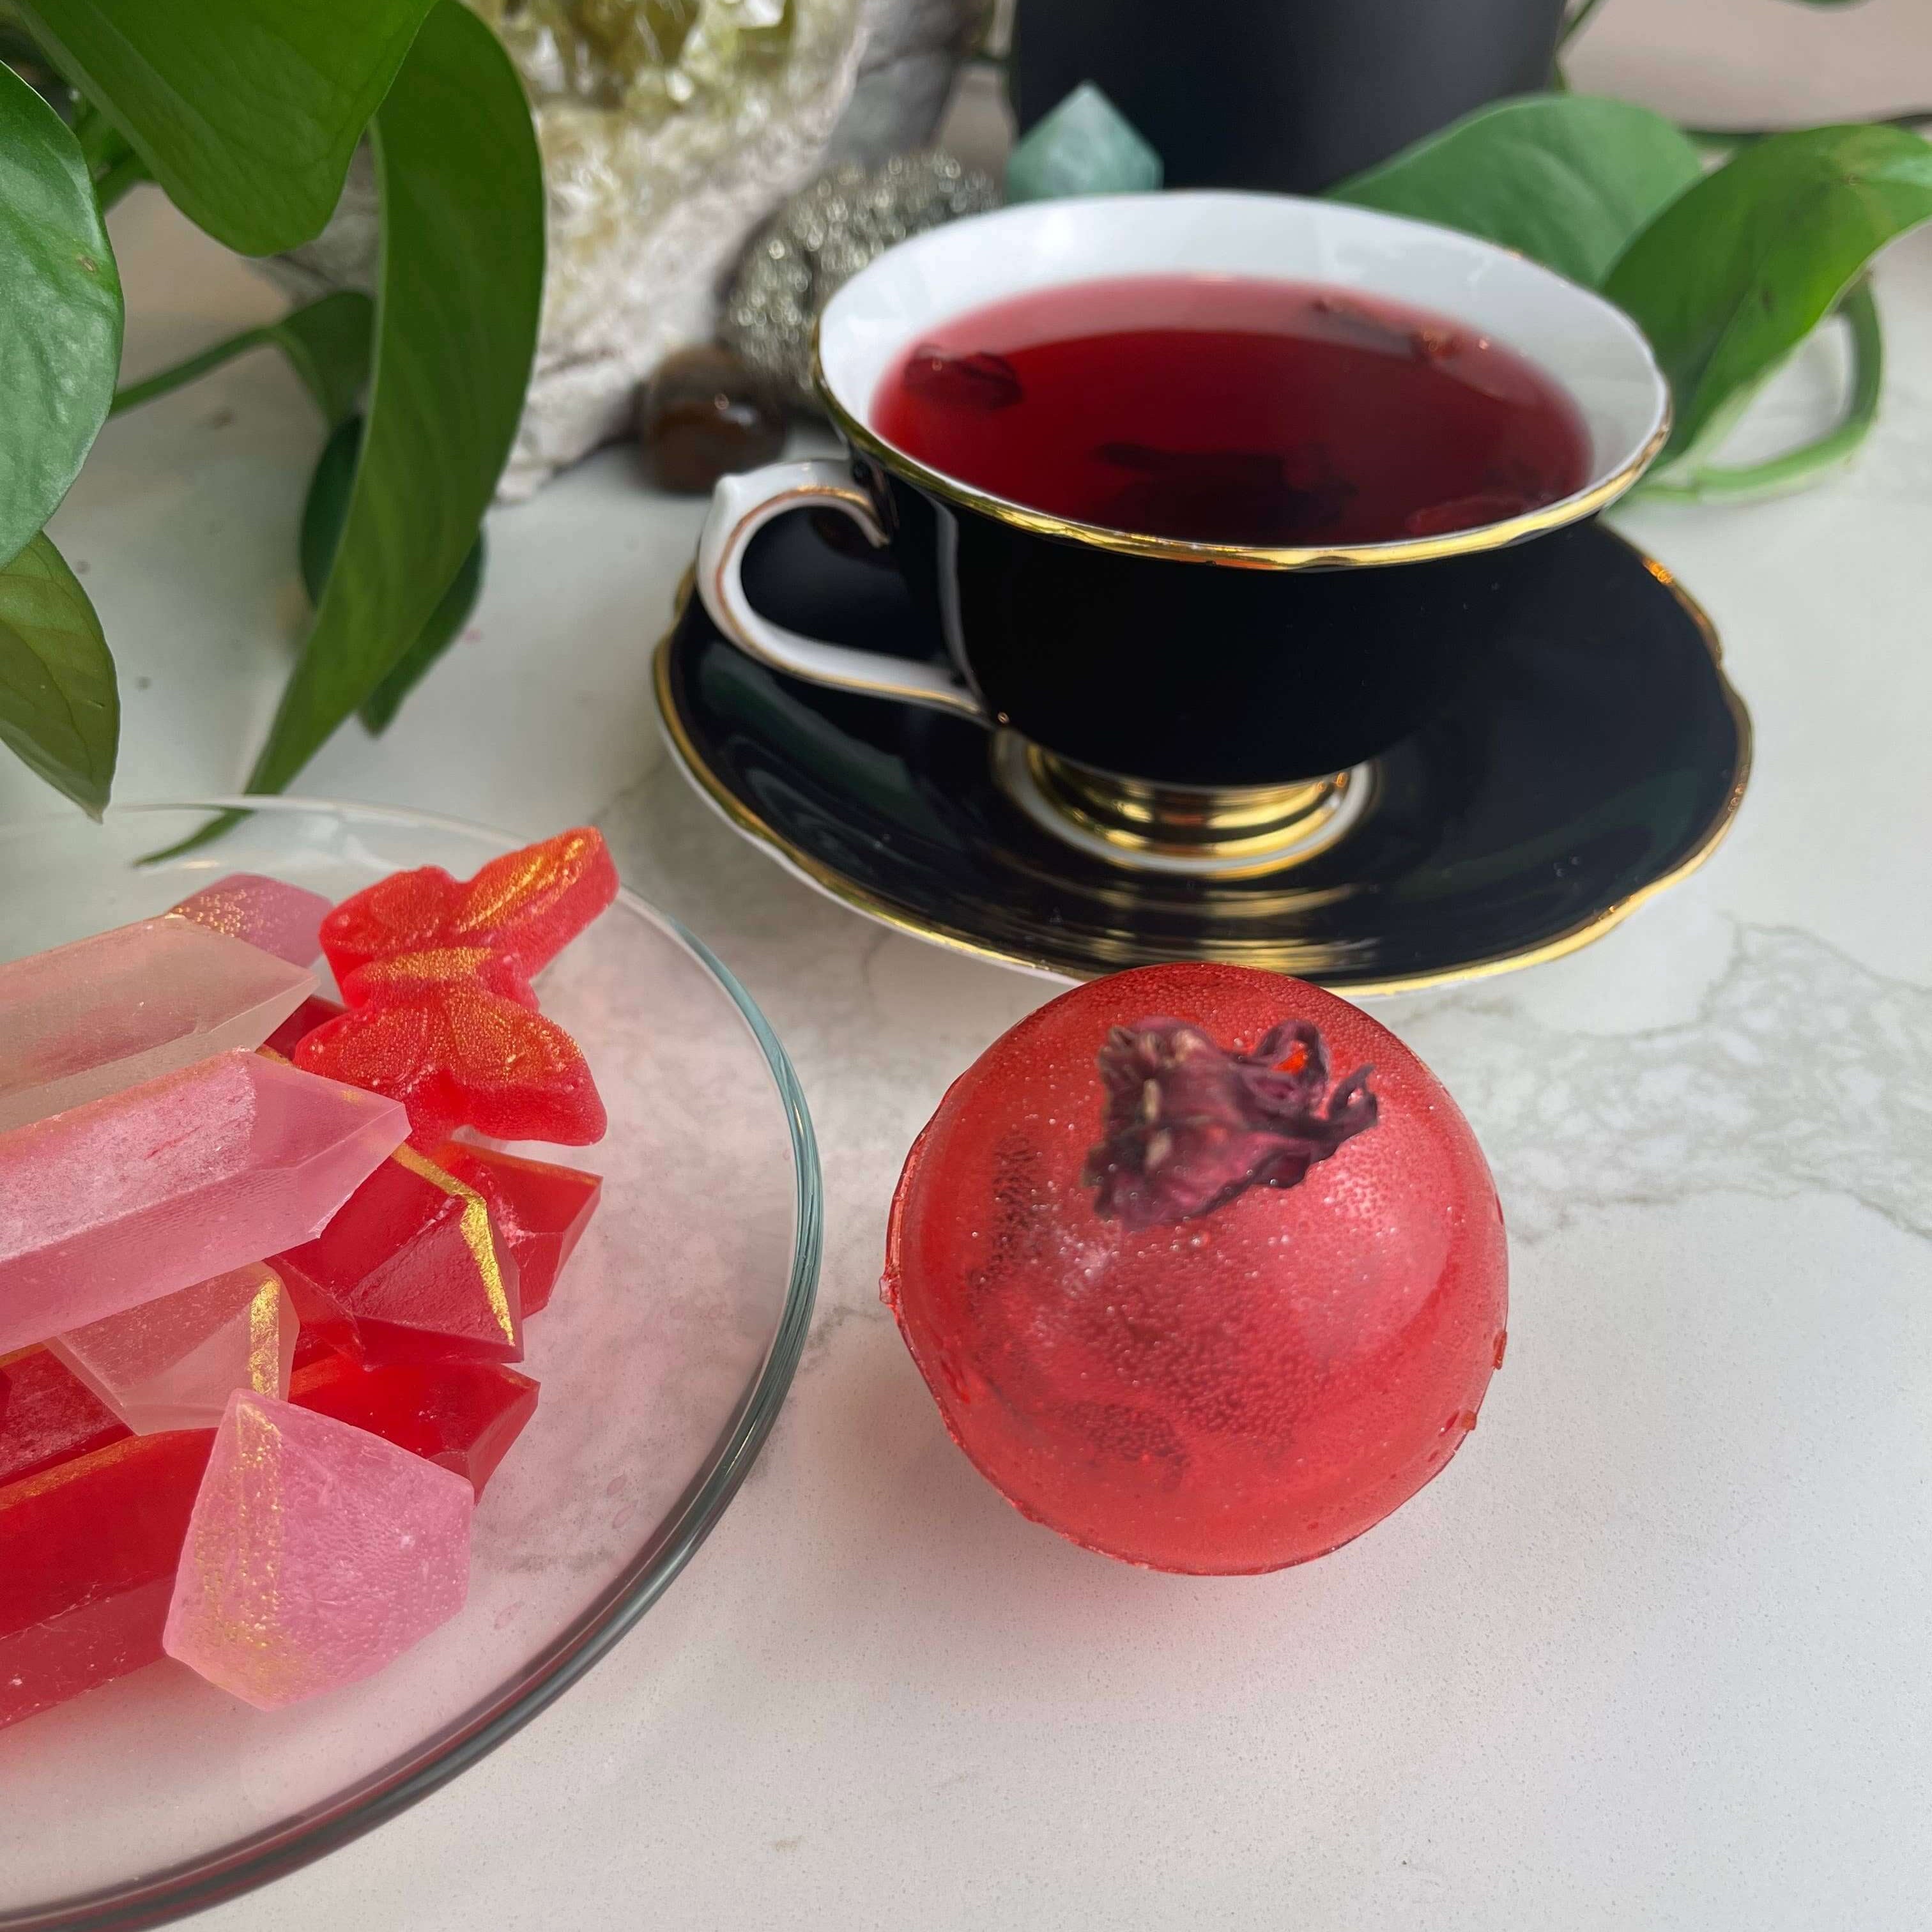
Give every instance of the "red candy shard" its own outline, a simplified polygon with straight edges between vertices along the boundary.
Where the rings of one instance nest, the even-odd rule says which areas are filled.
[[[512,962],[526,976],[533,976],[611,902],[618,888],[616,869],[599,832],[578,827],[491,860],[466,884],[434,866],[393,874],[340,903],[322,922],[321,944],[340,980],[371,961],[435,946],[481,946]]]
[[[339,1002],[316,994],[305,1000],[262,1043],[262,1049],[292,1060],[296,1046],[306,1034],[328,1020],[340,1016],[346,1010]]]
[[[438,1166],[483,1196],[508,1250],[518,1263],[522,1311],[526,1319],[548,1305],[559,1276],[599,1202],[602,1178],[583,1170],[520,1157],[466,1142],[451,1142],[440,1148],[434,1157]]]
[[[212,1430],[129,1437],[0,1489],[0,1729],[158,1659],[162,1631],[188,1520],[214,1440]]]
[[[296,1350],[291,1366],[292,1378],[300,1375],[303,1370],[320,1362],[334,1359],[343,1352],[337,1348],[312,1326],[298,1326]],[[297,1298],[292,1294],[292,1303]]]
[[[37,1344],[0,1359],[0,1490],[48,1468],[102,1448],[130,1432],[48,1348]]]
[[[353,1192],[317,1238],[274,1258],[307,1331],[371,1364],[451,1357],[508,1361],[522,1357],[519,1264],[499,1234],[482,1196],[406,1147],[389,1158]]]
[[[562,1028],[514,999],[477,982],[434,981],[407,998],[386,998],[351,1010],[307,1036],[294,1056],[299,1068],[398,1100],[408,1109],[414,1144],[433,1147],[464,1124],[494,1138],[587,1144],[602,1138],[608,1124],[604,1106],[581,1050]]]
[[[1202,1574],[1260,1572],[1321,1556],[1372,1526],[1436,1474],[1468,1436],[1501,1351],[1508,1266],[1502,1217],[1480,1147],[1450,1096],[1402,1042],[1358,1010],[1310,986],[1246,968],[1193,964],[1140,969],[1074,989],[1018,1024],[956,1080],[909,1155],[893,1203],[883,1292],[953,1439],[1021,1513],[1092,1549],[1154,1568]],[[1330,1087],[1329,1067],[1356,1070]]]
[[[298,1373],[290,1385],[290,1400],[298,1406],[367,1430],[467,1478],[479,1498],[490,1476],[536,1409],[539,1385],[529,1377],[498,1364],[483,1362],[403,1363],[363,1367],[338,1354]]]

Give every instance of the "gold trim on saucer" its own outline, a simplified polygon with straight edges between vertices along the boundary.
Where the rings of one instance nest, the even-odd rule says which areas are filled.
[[[1734,823],[1750,776],[1754,738],[1748,711],[1724,672],[1722,644],[1707,614],[1667,568],[1620,538],[1689,617],[1708,652],[1737,736],[1737,767],[1726,797],[1694,850],[1668,872],[1563,933],[1526,948],[1484,957],[1444,970],[1370,980],[1348,977],[1340,949],[1299,941],[1232,939],[1186,955],[1289,973],[1355,998],[1423,990],[1490,976],[1559,958],[1600,938],[1650,899],[1694,872],[1719,846]],[[733,826],[824,895],[884,926],[964,955],[1066,982],[1146,962],[1130,931],[1092,935],[1088,951],[1112,962],[1087,972],[1070,970],[1064,963],[988,944],[964,929],[915,916],[854,883],[783,836],[734,794],[700,758],[674,702],[670,676],[671,652],[692,584],[688,573],[678,596],[673,622],[656,647],[652,680],[660,718],[670,748],[696,789]],[[1346,885],[1298,890],[1285,884],[1278,903],[1346,896]],[[1124,919],[1134,904],[1124,872],[1119,897]],[[1150,886],[1159,884],[1154,875],[1142,874],[1139,880]]]
[[[1669,439],[1673,406],[1666,398],[1658,425],[1642,446],[1612,475],[1581,493],[1512,518],[1437,536],[1330,547],[1224,544],[1165,538],[1067,519],[997,496],[928,467],[886,441],[838,400],[824,372],[814,326],[812,384],[819,401],[845,441],[886,469],[933,495],[1030,533],[1134,556],[1282,571],[1407,564],[1472,554],[1506,546],[1585,520],[1616,502],[1637,482]]]

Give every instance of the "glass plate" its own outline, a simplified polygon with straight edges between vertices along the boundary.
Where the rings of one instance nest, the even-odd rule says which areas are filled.
[[[374,1826],[461,1772],[542,1708],[608,1650],[658,1598],[719,1517],[758,1452],[790,1382],[810,1319],[820,1256],[822,1196],[806,1106],[783,1050],[752,1001],[716,958],[673,921],[627,893],[538,980],[544,1008],[582,1044],[610,1112],[610,1133],[593,1148],[521,1150],[592,1167],[606,1178],[602,1204],[550,1306],[530,1323],[524,1364],[543,1388],[537,1412],[494,1478],[476,1516],[470,1595],[462,1614],[371,1680],[271,1714],[255,1712],[168,1660],[0,1732],[0,1928],[148,1924],[204,1906],[276,1877]],[[396,868],[434,863],[462,878],[517,841],[485,830],[408,812],[296,800],[220,800],[116,809],[100,828],[75,814],[0,827],[0,960],[155,913],[227,872],[257,871],[340,898]],[[212,848],[149,869],[134,862],[191,832],[212,810],[249,802],[254,815]]]

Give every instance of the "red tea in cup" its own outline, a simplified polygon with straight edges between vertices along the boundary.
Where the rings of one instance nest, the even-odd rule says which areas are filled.
[[[929,469],[1008,500],[1076,523],[1198,542],[1288,547],[1358,544],[1439,535],[1513,518],[1572,494],[1588,480],[1592,452],[1581,413],[1567,392],[1528,359],[1472,327],[1414,307],[1316,284],[1174,273],[1090,280],[1030,292],[962,314],[922,333],[884,373],[870,412],[878,434]]]

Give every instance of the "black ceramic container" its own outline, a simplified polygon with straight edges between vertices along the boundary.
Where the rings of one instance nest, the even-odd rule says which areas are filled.
[[[1491,100],[1546,86],[1566,0],[1020,0],[1010,70],[1015,106],[1024,130],[1083,81],[1098,85],[1162,156],[1168,186],[1258,188],[1316,194]]]

